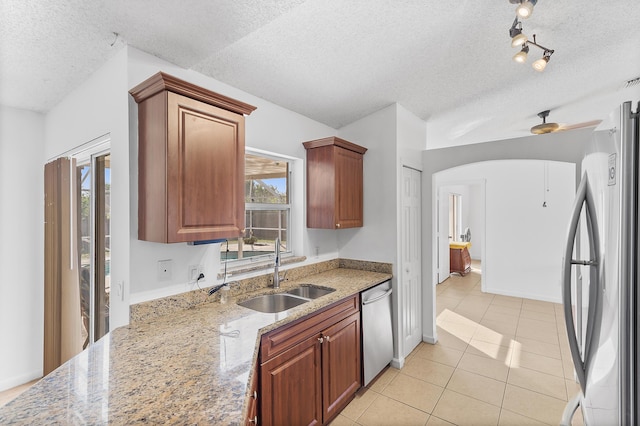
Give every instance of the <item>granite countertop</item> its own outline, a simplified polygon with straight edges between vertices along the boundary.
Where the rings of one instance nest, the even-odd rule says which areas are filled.
[[[132,423],[193,424],[241,424],[247,407],[248,384],[257,358],[260,338],[262,334],[391,278],[391,273],[339,267],[283,282],[279,290],[263,287],[232,295],[225,305],[218,301],[200,304],[116,329],[44,378],[16,399],[0,409],[0,424],[128,424]],[[285,291],[305,283],[335,288],[335,292],[280,313],[264,314],[239,306],[236,302],[261,294]]]

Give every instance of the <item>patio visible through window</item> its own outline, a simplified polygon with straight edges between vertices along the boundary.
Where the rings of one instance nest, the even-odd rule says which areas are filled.
[[[290,222],[290,193],[289,189],[290,167],[288,160],[249,153],[245,155],[245,232],[242,237],[228,242],[228,252],[226,244],[221,244],[221,261],[246,259],[257,260],[273,254],[275,250],[275,240],[279,239],[282,254],[291,251],[288,241]]]

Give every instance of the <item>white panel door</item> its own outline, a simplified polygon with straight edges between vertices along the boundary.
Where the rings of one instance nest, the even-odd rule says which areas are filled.
[[[422,298],[421,289],[422,278],[421,273],[421,172],[403,166],[402,218],[401,223],[401,269],[400,273],[401,299],[400,303],[403,335],[402,356],[407,356],[422,340],[422,317],[421,302]]]

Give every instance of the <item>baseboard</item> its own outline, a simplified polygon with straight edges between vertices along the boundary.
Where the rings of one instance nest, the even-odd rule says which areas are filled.
[[[434,344],[436,344],[438,340],[437,337],[438,336],[428,336],[423,334],[423,336],[422,340],[427,343]]]
[[[403,357],[399,358],[393,358],[390,363],[391,367],[398,369],[402,369],[404,365],[405,361],[405,358]]]
[[[16,387],[37,379],[41,378],[43,372],[41,368],[40,370],[34,371],[0,381],[0,392]]]

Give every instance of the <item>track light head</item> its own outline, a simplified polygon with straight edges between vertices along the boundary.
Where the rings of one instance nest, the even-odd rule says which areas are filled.
[[[546,66],[550,59],[551,55],[554,52],[547,50],[545,50],[542,58],[539,59],[533,62],[532,66],[536,71],[541,72],[546,68]]]
[[[524,0],[526,1],[521,1],[519,5],[517,6],[516,11],[517,16],[522,17],[520,18],[526,19],[530,17],[533,12],[534,7],[537,2],[537,0]]]
[[[527,55],[529,51],[529,46],[526,44],[524,44],[520,52],[516,53],[513,57],[514,62],[522,63],[526,62],[527,58]]]

